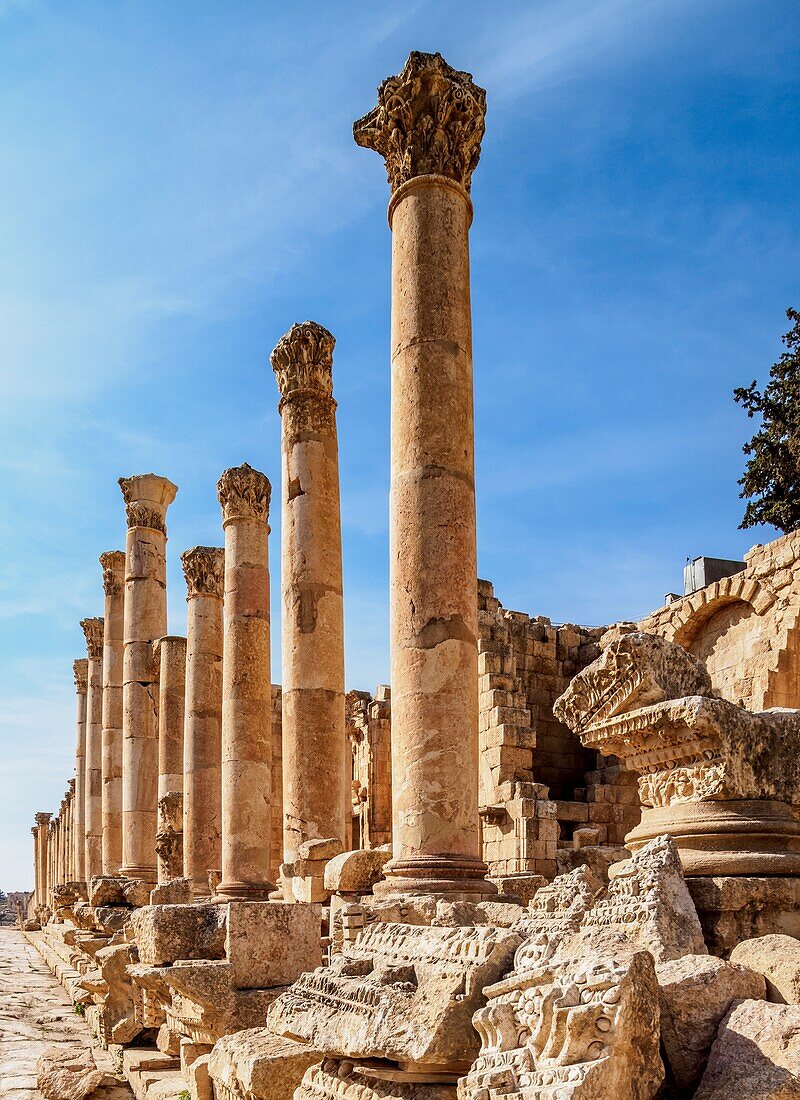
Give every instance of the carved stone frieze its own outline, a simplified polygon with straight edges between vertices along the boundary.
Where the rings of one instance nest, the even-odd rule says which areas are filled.
[[[110,596],[119,595],[124,586],[125,558],[124,552],[117,550],[103,552],[99,559],[103,574],[103,586],[105,595]]]
[[[187,587],[187,599],[200,595],[208,595],[224,598],[224,548],[197,546],[182,553],[181,560]]]
[[[283,403],[293,395],[306,392],[330,398],[333,392],[332,371],[332,360],[335,338],[326,328],[312,320],[294,325],[280,340],[271,354],[271,362]]]
[[[410,54],[402,72],[383,81],[378,90],[378,106],[354,124],[354,140],[361,146],[375,150],[385,159],[388,180],[393,191],[412,178],[423,175],[440,175],[455,180],[469,191],[472,174],[479,160],[486,108],[486,92],[472,81],[471,74],[453,69],[439,53],[429,54],[414,51]]]
[[[104,619],[101,617],[95,617],[81,620],[80,625],[84,633],[86,641],[88,657],[89,660],[98,660],[102,659],[103,651],[103,641]]]
[[[238,519],[253,519],[266,523],[268,522],[271,493],[271,485],[267,476],[245,463],[240,466],[226,469],[219,479],[217,487],[218,498],[223,511],[223,524]]]

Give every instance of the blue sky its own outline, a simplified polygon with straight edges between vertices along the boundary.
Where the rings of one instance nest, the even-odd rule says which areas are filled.
[[[214,483],[223,468],[247,460],[279,483],[279,422],[269,352],[292,322],[311,317],[335,333],[344,533],[348,686],[367,688],[387,679],[387,544],[390,239],[385,216],[388,190],[380,158],[352,143],[351,122],[374,105],[376,84],[401,68],[409,49],[438,50],[488,89],[487,134],[473,184],[472,254],[480,572],[508,607],[588,624],[640,617],[679,585],[686,555],[738,556],[774,531],[738,532],[741,446],[754,427],[730,399],[733,386],[764,378],[779,350],[787,305],[798,305],[800,13],[795,0],[534,0],[524,2],[296,3],[0,0],[0,643],[0,888],[28,887],[33,813],[57,807],[74,763],[74,701],[71,664],[84,650],[78,619],[103,612],[98,553],[124,545],[124,515],[116,477],[153,469],[180,485],[169,516],[169,630],[184,633],[186,608],[178,554],[189,545],[222,543]],[[279,588],[279,516],[273,515],[273,597]],[[273,678],[279,679],[279,606],[273,598]]]

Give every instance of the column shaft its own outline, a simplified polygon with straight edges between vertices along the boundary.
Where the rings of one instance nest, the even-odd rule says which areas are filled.
[[[222,801],[221,755],[223,634],[224,549],[212,547],[195,547],[181,555],[187,586],[187,636],[184,750],[183,839],[184,876],[190,880],[195,896],[206,896],[208,892],[208,871],[221,869]]]
[[[157,845],[159,883],[182,876],[183,866],[182,837],[183,761],[186,658],[186,638],[167,635],[154,644],[159,664],[159,735],[158,822]]]
[[[225,574],[223,667],[222,752],[222,880],[217,892],[234,898],[266,898],[273,887],[270,877],[271,709],[268,541],[269,480],[262,474],[246,465],[225,471],[218,482],[218,496],[222,505],[225,536]]]
[[[85,877],[88,881],[102,873],[102,767],[103,643],[104,623],[102,617],[82,620],[81,625],[86,638],[88,661],[88,681],[86,719],[86,745],[84,795],[85,799]]]
[[[349,794],[345,768],[349,748],[345,728],[342,557],[336,403],[332,396],[332,356],[335,339],[325,328],[313,322],[294,325],[274,349],[272,361],[281,394],[282,442],[282,598],[283,602],[282,681],[284,860],[294,862],[300,844],[309,839],[338,838],[344,850],[350,846],[344,830]]]
[[[73,836],[73,854],[75,880],[81,882],[85,881],[85,770],[88,667],[88,660],[82,659],[74,662],[73,666],[77,696],[76,734],[75,797],[74,831]]]
[[[108,551],[100,556],[105,597],[104,613],[103,663],[102,750],[102,872],[105,876],[118,874],[122,863],[122,744],[124,625],[125,554],[121,551]]]
[[[166,581],[166,512],[178,489],[165,478],[147,474],[119,480],[126,506],[127,523],[124,611],[123,705],[123,762],[122,775],[123,797],[123,874],[153,882],[157,880],[156,855],[158,773],[158,676],[152,643],[167,632]]]

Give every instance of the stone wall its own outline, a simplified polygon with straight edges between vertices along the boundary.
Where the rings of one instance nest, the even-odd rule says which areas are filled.
[[[755,545],[745,556],[746,567],[743,571],[662,607],[640,622],[639,629],[662,636],[679,644],[703,660],[710,674],[714,688],[721,697],[755,711],[778,707],[799,707],[800,700],[800,532],[794,532],[763,545]]]

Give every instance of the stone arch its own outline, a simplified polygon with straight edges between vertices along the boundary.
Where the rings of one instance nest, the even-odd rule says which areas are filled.
[[[757,615],[763,616],[776,600],[775,594],[766,585],[753,578],[749,579],[743,571],[699,590],[678,604],[670,621],[672,640],[688,650],[704,624],[725,606],[739,602],[749,605]]]

